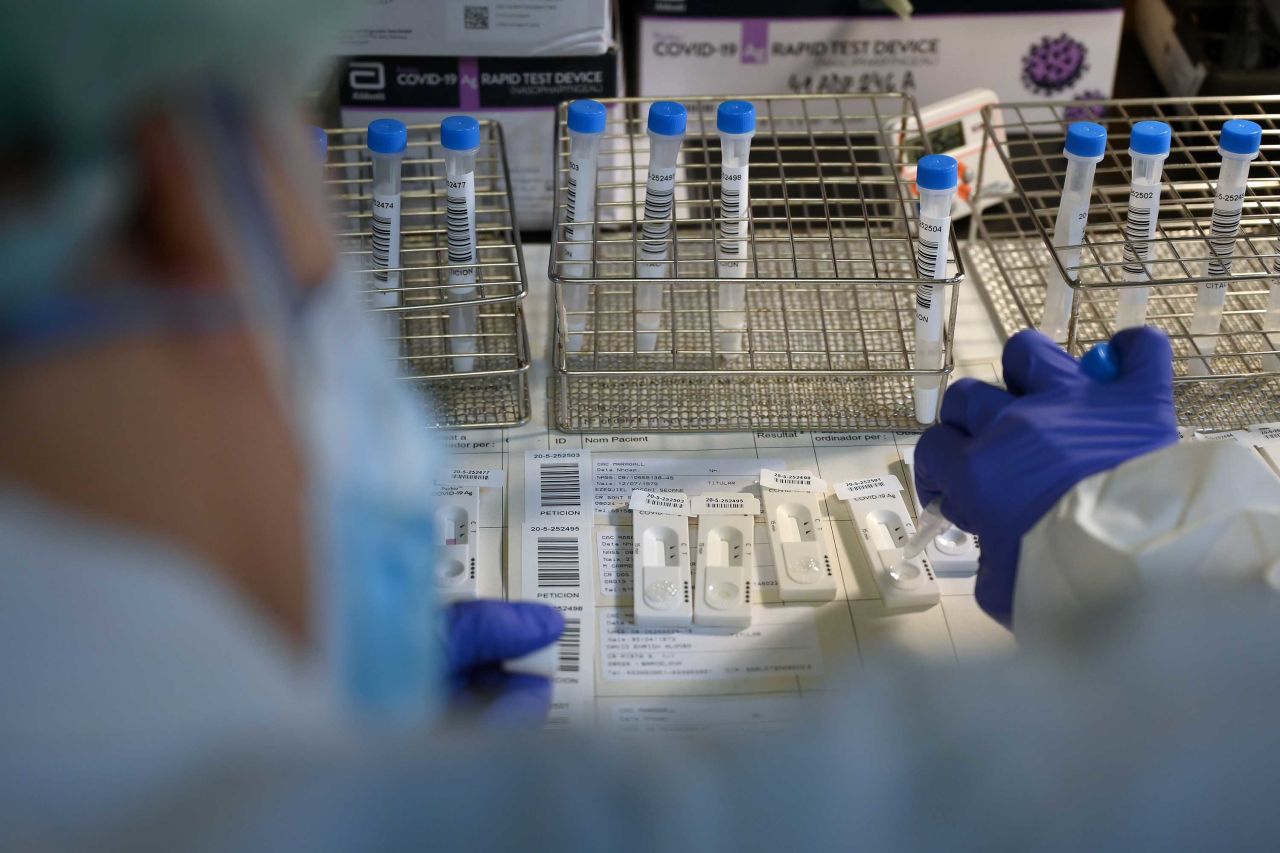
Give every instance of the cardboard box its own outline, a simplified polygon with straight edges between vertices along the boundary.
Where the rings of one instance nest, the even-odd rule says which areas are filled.
[[[432,123],[460,112],[502,123],[518,223],[522,230],[547,230],[552,224],[554,177],[554,127],[556,106],[563,100],[617,97],[622,81],[617,50],[597,57],[549,58],[466,58],[354,57],[343,61],[340,83],[341,122],[346,127],[363,127],[376,117],[393,117],[410,124]]]
[[[966,14],[941,13],[958,5],[948,0],[916,0],[916,13],[909,21],[878,11],[860,11],[857,4],[827,0],[794,0],[786,4],[748,0],[731,4],[707,0],[643,0],[634,30],[638,93],[642,95],[835,93],[893,91],[908,92],[923,106],[978,87],[994,90],[1002,101],[1021,101],[1110,96],[1115,72],[1123,17],[1121,0],[1047,0],[1042,3],[983,0],[964,4]]]
[[[614,46],[610,0],[378,0],[364,3],[341,38],[336,54],[375,54],[385,56],[477,56],[500,57],[557,56],[601,56]]]

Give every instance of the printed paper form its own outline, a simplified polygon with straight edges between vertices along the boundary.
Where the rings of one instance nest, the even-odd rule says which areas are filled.
[[[781,459],[761,459],[753,455],[720,458],[704,456],[592,455],[594,504],[597,521],[606,521],[619,524],[630,523],[629,501],[635,489],[658,493],[681,492],[690,496],[700,495],[706,492],[734,492],[753,488],[757,482],[762,464],[776,463],[781,466]]]
[[[582,435],[559,433],[547,427],[548,346],[551,315],[549,299],[532,297],[524,302],[531,350],[530,389],[533,419],[523,426],[507,430],[452,433],[454,446],[469,453],[498,459],[507,470],[506,567],[513,590],[519,591],[522,544],[524,450],[584,449],[613,457],[724,456],[768,458],[782,468],[809,469],[830,482],[888,473],[903,476],[891,463],[900,462],[899,449],[914,444],[915,435],[882,433],[814,433],[790,430],[725,433],[617,433]],[[883,654],[896,653],[946,660],[948,655],[964,659],[1007,650],[1011,642],[1006,631],[982,619],[970,594],[943,595],[944,632],[936,624],[902,623],[899,631],[879,630],[899,625],[896,613],[879,620],[876,589],[862,561],[861,552],[842,502],[832,499],[824,509],[832,515],[830,551],[841,567],[841,595],[864,603],[878,621],[863,628],[868,612],[853,613],[851,602],[839,599],[816,610],[816,621],[827,676],[797,680],[805,692],[826,687],[834,672],[862,661],[873,665]],[[613,711],[633,720],[632,712],[657,715],[679,726],[694,718],[710,728],[721,722],[731,726],[751,717],[746,708],[785,707],[803,700],[798,692],[709,696],[688,694],[689,685],[680,681],[647,682],[639,688],[625,685],[631,696],[609,696],[617,683],[600,680],[606,691],[584,701],[557,698],[553,714],[562,726],[569,717],[607,723]],[[999,344],[988,324],[982,329],[991,342],[975,349],[973,340],[957,340],[957,375],[973,375],[989,381],[997,377],[991,363],[998,363]],[[525,245],[531,295],[552,292],[546,279],[547,249],[541,245]],[[961,299],[971,299],[973,310],[960,316],[986,316],[974,290],[962,287]],[[598,549],[596,534],[610,526],[594,518],[591,541]],[[769,560],[769,549],[757,546],[758,555]],[[757,542],[765,542],[761,524],[757,524]],[[597,590],[597,611],[604,605]]]
[[[704,632],[693,629],[660,630],[637,627],[626,609],[600,608],[599,613],[602,679],[608,681],[709,680],[737,681],[746,686],[753,680],[801,676],[819,676],[823,674],[823,661],[815,620],[815,608],[803,607],[753,607],[752,627],[733,634]]]

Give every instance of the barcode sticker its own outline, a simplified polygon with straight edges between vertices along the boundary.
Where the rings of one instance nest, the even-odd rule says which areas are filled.
[[[903,489],[900,482],[894,475],[882,475],[873,477],[849,481],[843,481],[835,484],[835,493],[840,500],[855,500],[888,495],[893,496],[898,494]]]
[[[450,485],[499,488],[505,484],[505,471],[498,469],[464,468],[453,468],[443,470],[437,474],[436,481],[437,485]]]
[[[594,566],[590,524],[549,522],[523,524],[521,531],[521,598],[554,606],[564,614],[566,626],[560,642],[559,667],[554,680],[557,699],[566,692],[591,694],[594,681],[594,666],[591,645],[593,634],[589,617],[595,606],[593,570]]]
[[[566,617],[563,632],[559,641],[559,659],[558,672],[568,674],[575,674],[580,671],[582,656],[581,644],[582,634],[581,629],[582,621],[580,617]]]
[[[747,170],[743,167],[724,170],[721,177],[721,201],[719,219],[719,247],[724,260],[741,260],[745,255],[746,220]]]
[[[1124,234],[1125,242],[1123,253],[1123,271],[1128,275],[1149,278],[1146,265],[1151,259],[1151,241],[1154,237],[1161,185],[1157,185],[1135,186],[1130,191]]]
[[[644,512],[685,516],[690,516],[690,502],[688,496],[681,492],[673,492],[659,493],[641,490],[633,490],[629,504],[629,508],[634,512]]]
[[[671,222],[674,200],[676,169],[674,167],[667,169],[651,169],[648,178],[643,215],[644,221],[641,228],[641,247],[643,255],[662,258],[666,253],[671,227]]]
[[[705,493],[692,498],[691,507],[694,514],[699,516],[722,515],[749,515],[754,516],[760,513],[759,501],[754,495],[746,493]]]
[[[919,277],[923,279],[938,279],[946,277],[947,265],[947,240],[950,221],[949,217],[922,217],[918,221],[916,264]]]
[[[589,451],[559,451],[555,452],[538,452],[526,454],[525,478],[525,518],[581,519],[592,509],[592,489]]]
[[[388,280],[388,268],[398,268],[400,264],[400,209],[401,200],[399,194],[387,195],[375,193],[373,197],[371,222],[372,260],[375,270],[375,279],[384,282]]]
[[[576,532],[569,534],[559,533],[536,534],[535,539],[535,570],[536,584],[539,589],[568,589],[577,591],[581,585],[582,555],[578,536]]]
[[[1230,194],[1217,192],[1212,215],[1209,242],[1211,254],[1207,264],[1207,275],[1218,277],[1228,276],[1231,272],[1236,240],[1241,218],[1244,196],[1243,192]]]
[[[807,470],[774,471],[768,468],[762,468],[760,475],[760,483],[762,487],[778,491],[821,493],[826,491],[826,482]]]
[[[476,229],[474,172],[447,178],[446,208],[447,252],[450,284],[471,284],[476,282]]]

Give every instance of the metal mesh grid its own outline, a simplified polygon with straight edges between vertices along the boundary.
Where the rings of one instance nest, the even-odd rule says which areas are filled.
[[[519,235],[514,217],[502,130],[496,122],[480,121],[481,143],[475,170],[477,258],[475,295],[465,299],[449,281],[444,163],[437,124],[410,126],[402,167],[401,204],[401,265],[389,269],[400,274],[397,307],[372,307],[396,348],[402,374],[429,394],[436,423],[443,428],[516,426],[529,418],[527,379],[529,356],[521,303],[527,288]],[[372,257],[371,217],[372,165],[367,152],[364,128],[328,130],[329,144],[324,183],[337,216],[337,234],[341,252],[359,275],[363,294],[370,303],[386,292],[377,290]],[[475,306],[475,333],[451,332],[447,312],[460,306]]]
[[[690,121],[678,163],[672,228],[665,242],[668,276],[640,279],[638,270],[649,148],[645,125],[650,99],[605,100],[609,115],[597,169],[596,218],[586,224],[591,238],[581,241],[565,226],[569,153],[565,104],[559,111],[557,199],[549,273],[557,291],[557,420],[566,429],[920,428],[910,407],[911,375],[949,373],[957,293],[946,287],[945,364],[943,370],[913,372],[916,201],[908,170],[925,150],[914,104],[902,95],[749,97],[757,109],[757,135],[751,145],[745,279],[717,279],[716,242],[719,225],[720,144],[713,117],[720,98],[684,98]],[[717,299],[720,281],[745,284],[747,325],[739,335],[728,334]],[[661,307],[647,308],[636,295],[660,287]],[[953,275],[939,284],[957,284],[964,274],[952,240]],[[586,288],[582,304],[567,304],[565,287]]]
[[[1070,247],[1053,251],[1052,236],[1066,163],[1062,153],[1067,124],[1078,119],[1096,120],[1108,128],[1108,149],[1096,172],[1080,259],[1067,348],[1078,355],[1113,334],[1120,290],[1127,285],[1122,270],[1130,171],[1128,151],[1131,124],[1144,119],[1158,119],[1171,125],[1173,141],[1164,171],[1157,231],[1146,267],[1150,285],[1147,323],[1167,331],[1173,344],[1180,420],[1192,427],[1232,428],[1275,417],[1279,336],[1264,327],[1270,267],[1276,255],[1280,206],[1280,97],[1257,98],[1129,100],[1011,104],[984,109],[984,127],[1013,180],[1016,192],[984,208],[973,222],[982,246],[971,245],[966,255],[1004,337],[1041,322],[1047,270],[1054,263],[1066,275],[1063,259]],[[1206,276],[1205,261],[1212,253],[1209,230],[1217,175],[1217,134],[1229,118],[1249,118],[1263,126],[1262,152],[1252,166],[1215,355],[1203,357],[1190,330],[1198,283],[1223,280]],[[1188,376],[1192,361],[1208,364],[1208,376]]]

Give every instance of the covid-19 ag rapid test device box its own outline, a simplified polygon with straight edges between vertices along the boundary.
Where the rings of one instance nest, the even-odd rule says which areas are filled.
[[[1123,17],[1122,0],[914,0],[914,15],[905,21],[878,3],[859,3],[848,0],[737,0],[734,4],[712,0],[645,0],[632,4],[637,93],[644,96],[716,94],[833,94],[898,91],[912,95],[921,105],[943,100],[974,88],[990,89],[1003,101],[1109,97],[1115,72]]]

